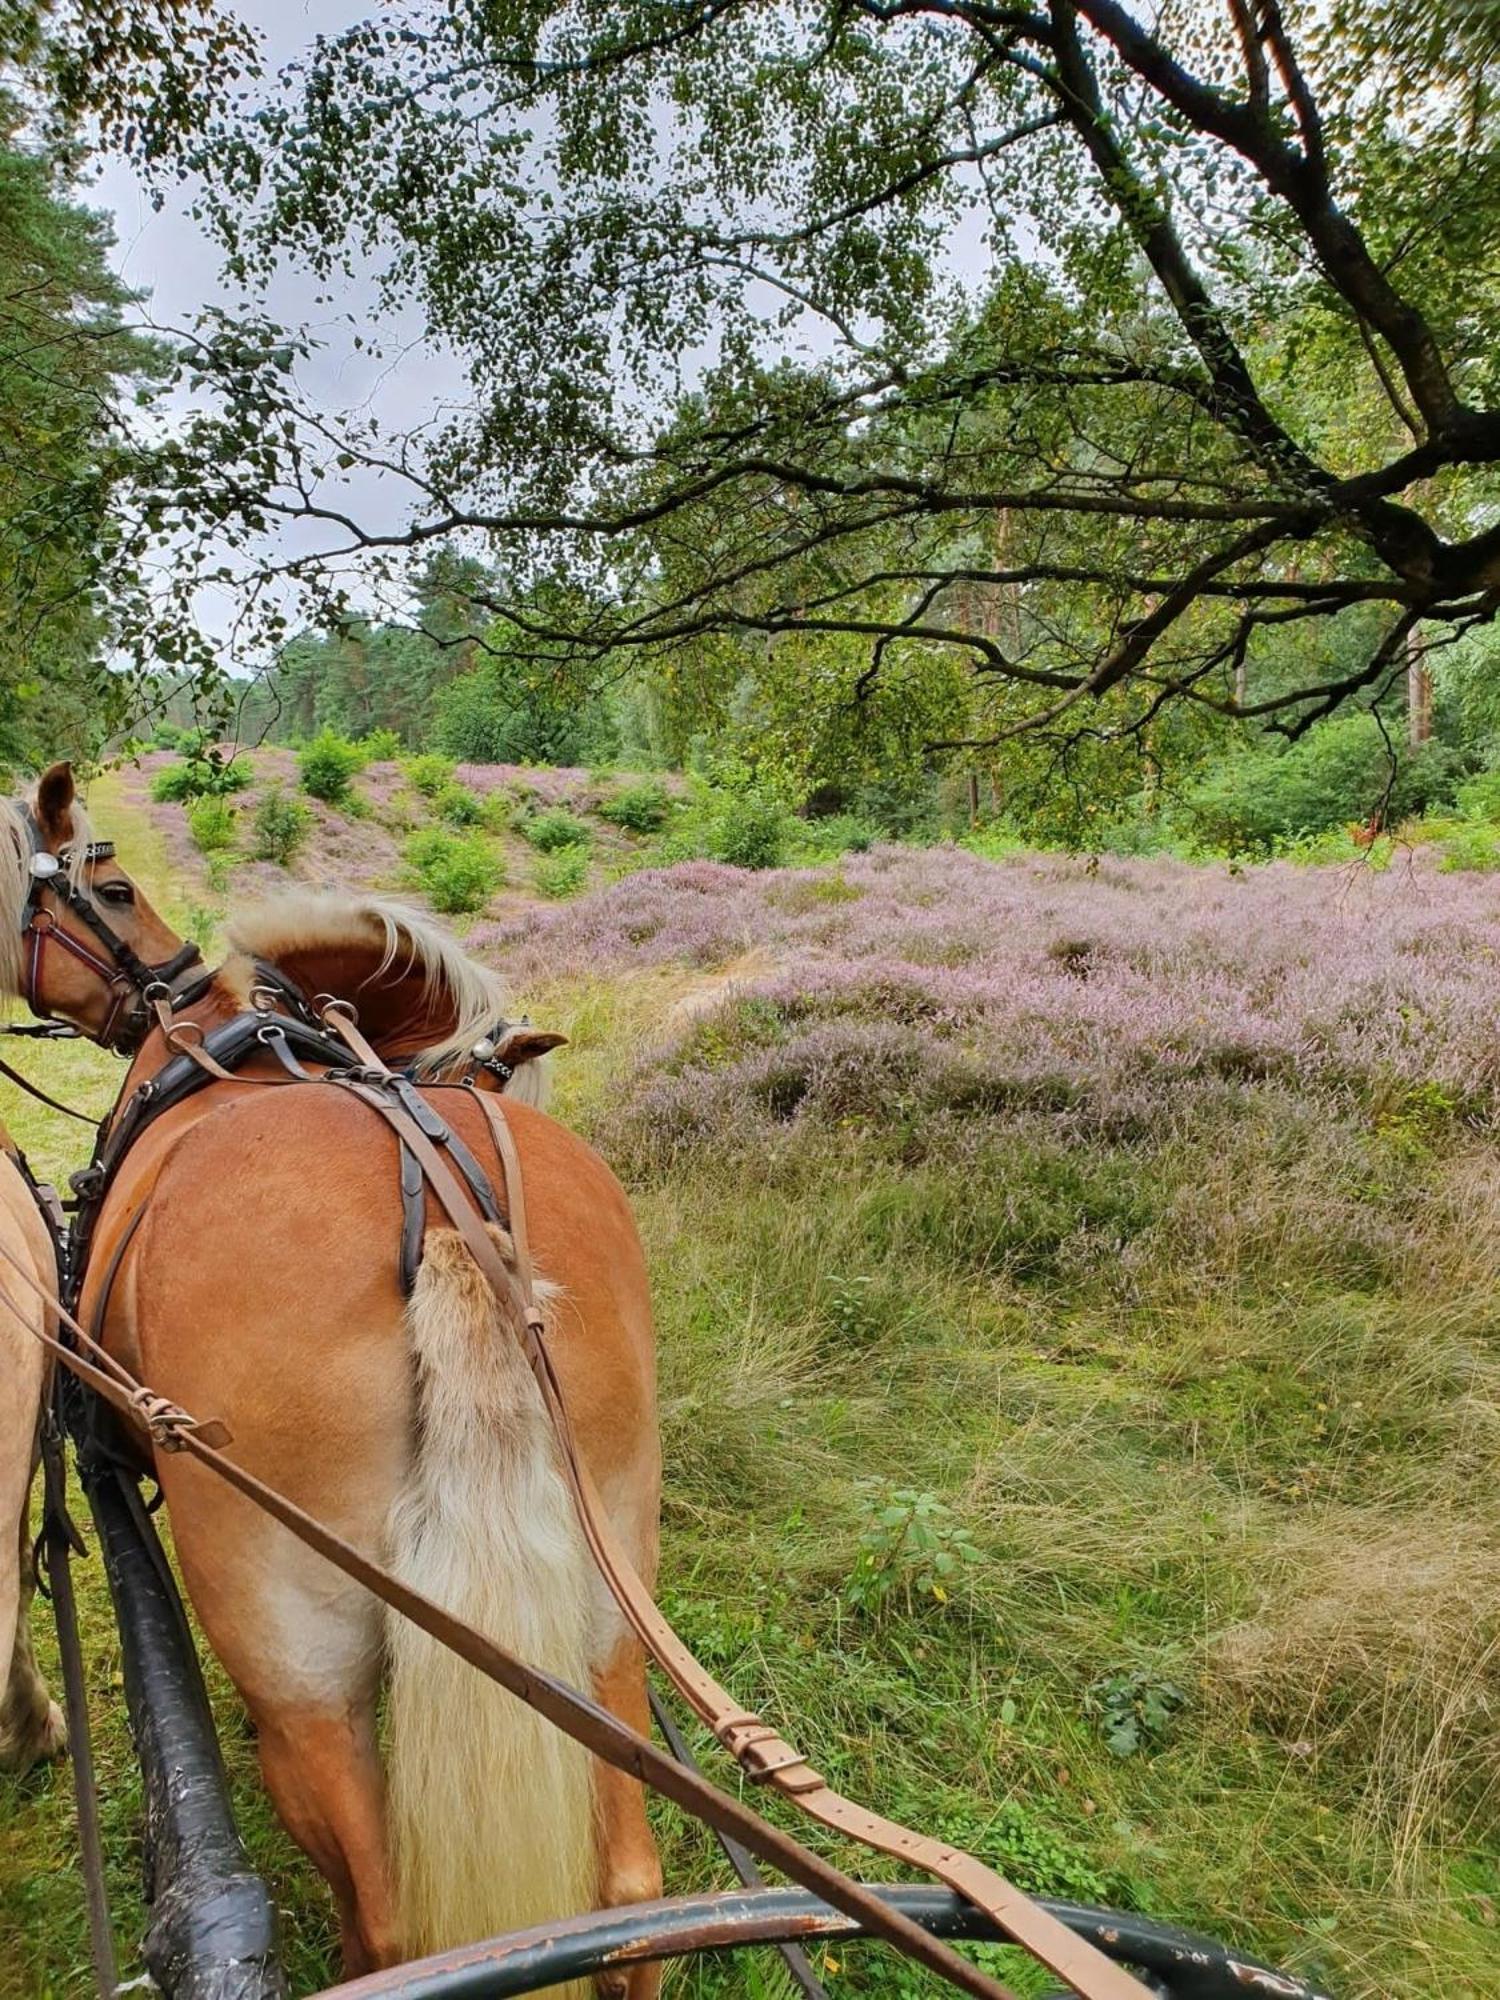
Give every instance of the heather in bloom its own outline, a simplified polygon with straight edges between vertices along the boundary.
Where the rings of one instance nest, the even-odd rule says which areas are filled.
[[[1166,860],[1084,861],[1040,855],[991,863],[961,850],[885,848],[847,859],[837,875],[798,870],[756,875],[704,862],[636,875],[571,907],[476,933],[474,940],[522,987],[567,974],[605,975],[673,965],[711,971],[746,960],[758,968],[644,1050],[629,1095],[613,1114],[612,1136],[650,1153],[800,1119],[987,1116],[1011,1107],[1044,1108],[1076,1130],[1163,1135],[1198,1101],[1231,1104],[1258,1087],[1287,1082],[1371,1119],[1399,1118],[1412,1102],[1482,1124],[1494,1114],[1500,1070],[1500,889],[1485,877],[1442,875],[1422,855],[1390,870],[1198,867]]]

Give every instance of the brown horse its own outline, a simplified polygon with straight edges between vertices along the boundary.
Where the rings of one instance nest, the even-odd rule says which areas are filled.
[[[456,1234],[428,1217],[420,1271],[409,1302],[397,1284],[401,1214],[395,1141],[379,1119],[345,1091],[288,1083],[269,1054],[160,1115],[130,1151],[110,1185],[94,1228],[80,1315],[137,1376],[198,1415],[225,1420],[239,1461],[364,1550],[537,1665],[582,1685],[639,1731],[649,1727],[642,1657],[589,1564],[545,1412],[515,1335]],[[638,1784],[600,1764],[338,1574],[185,1454],[156,1455],[184,1578],[208,1639],[241,1693],[257,1728],[262,1773],[281,1819],[330,1882],[340,1910],[346,1968],[355,1972],[512,1927],[658,1894],[661,1876]],[[30,809],[10,807],[1,973],[37,1007],[136,1051],[124,1095],[161,1070],[170,1053],[146,1014],[145,991],[175,995],[181,1032],[191,1036],[244,1012],[260,976],[251,950],[312,992],[347,996],[388,1060],[405,1044],[439,1068],[499,1014],[498,984],[427,923],[390,906],[297,898],[238,928],[242,947],[213,977],[192,974],[178,940],[85,827],[66,765],[45,773]],[[582,1455],[636,1566],[649,1580],[655,1565],[659,1483],[652,1326],[643,1257],[626,1198],[602,1161],[575,1135],[509,1094],[501,1100],[524,1168],[535,1255],[551,1286],[555,1356]],[[442,1116],[500,1183],[486,1120],[466,1090],[428,1092]],[[644,1967],[606,1980],[607,1991],[647,2000],[657,1975]],[[40,908],[46,949],[18,946]],[[377,1745],[376,1702],[385,1681],[385,1757]]]
[[[63,1716],[38,1673],[30,1641],[28,1610],[34,1584],[28,1502],[37,1462],[39,1421],[50,1372],[45,1351],[35,1334],[55,1331],[33,1291],[10,1276],[10,1266],[0,1259],[0,1768],[23,1772],[38,1760],[59,1754],[67,1742]],[[0,1126],[0,1251],[20,1264],[49,1292],[55,1292],[58,1274],[52,1241],[14,1157],[8,1134]]]

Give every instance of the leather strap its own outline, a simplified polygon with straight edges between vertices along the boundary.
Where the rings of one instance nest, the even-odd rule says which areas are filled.
[[[222,1425],[204,1423],[148,1390],[100,1347],[21,1262],[0,1245],[0,1262],[54,1308],[83,1351],[76,1351],[38,1328],[32,1330],[63,1366],[95,1389],[111,1407],[140,1422],[147,1407],[153,1410],[152,1434],[160,1449],[186,1451],[342,1571],[598,1756],[681,1806],[689,1815],[730,1836],[862,1927],[981,2000],[1016,2000],[1006,1988],[832,1865],[670,1756],[593,1700],[517,1656],[395,1577],[332,1530],[223,1454],[212,1438],[227,1439]],[[14,1302],[0,1284],[0,1305],[15,1311]],[[1130,2000],[1146,2000],[1142,1988],[1128,1983]]]
[[[768,1782],[822,1825],[935,1876],[983,1910],[1010,1936],[1088,2000],[1142,2000],[1141,1984],[996,1872],[964,1851],[886,1818],[834,1791],[800,1751],[734,1700],[687,1648],[658,1608],[614,1532],[606,1510],[576,1447],[546,1339],[546,1323],[536,1301],[518,1152],[502,1109],[476,1093],[494,1134],[505,1178],[515,1269],[509,1267],[438,1154],[404,1113],[368,1085],[351,1082],[350,1087],[383,1116],[417,1158],[440,1204],[498,1296],[518,1303],[527,1356],[554,1424],[585,1538],[620,1610],[650,1655],[753,1782]]]
[[[491,1129],[504,1176],[515,1267],[508,1265],[486,1226],[470,1176],[466,1188],[393,1086],[398,1081],[354,1026],[352,1011],[341,1003],[324,1009],[323,1023],[352,1049],[363,1068],[317,1079],[357,1096],[379,1115],[420,1168],[427,1184],[498,1298],[514,1307],[528,1361],[552,1420],[585,1540],[625,1619],[680,1693],[754,1782],[768,1782],[821,1824],[938,1878],[970,1901],[1086,2000],[1144,2000],[1141,1983],[995,1872],[964,1851],[904,1827],[835,1792],[804,1755],[720,1686],[673,1631],[630,1562],[576,1447],[536,1297],[519,1156],[504,1112],[481,1091],[474,1094]],[[145,1391],[67,1314],[63,1315],[119,1380],[58,1347],[118,1407],[123,1403],[162,1449],[188,1449],[352,1576],[611,1762],[687,1806],[681,1790],[690,1776],[705,1795],[687,1808],[748,1847],[967,1991],[999,2000],[1006,1990],[871,1897],[854,1882],[737,1805],[734,1826],[725,1825],[724,1807],[735,1803],[571,1689],[534,1671],[397,1580],[213,1449],[217,1441],[182,1411]],[[217,1078],[243,1082],[181,1033],[164,1002],[155,1003],[168,1042]],[[798,1865],[766,1847],[767,1835],[790,1850]],[[575,1725],[584,1709],[597,1726],[588,1734]],[[893,1920],[906,1926],[899,1939],[891,1931]],[[629,1755],[619,1755],[621,1735],[629,1741]],[[603,1719],[610,1746],[598,1738]]]

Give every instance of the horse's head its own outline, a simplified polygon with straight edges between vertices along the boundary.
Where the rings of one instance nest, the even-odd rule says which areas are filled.
[[[60,762],[44,772],[31,799],[6,805],[0,833],[0,982],[41,1017],[66,1019],[101,1044],[128,1052],[150,1024],[151,1001],[177,998],[186,976],[201,960],[197,947],[183,942],[153,909],[116,861],[113,843],[93,839],[76,792],[71,766]]]

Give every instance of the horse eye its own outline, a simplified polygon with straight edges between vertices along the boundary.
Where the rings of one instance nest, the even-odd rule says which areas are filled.
[[[128,881],[117,880],[98,885],[95,894],[106,901],[120,905],[129,905],[135,901],[135,893],[132,885]]]

